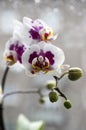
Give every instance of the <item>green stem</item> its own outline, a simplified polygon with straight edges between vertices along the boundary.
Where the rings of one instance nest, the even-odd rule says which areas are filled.
[[[62,98],[63,97],[66,101],[67,99],[67,98],[64,93],[62,93],[60,89],[56,87],[55,90],[58,91],[58,92]]]
[[[60,76],[61,77],[53,76],[56,80],[60,80],[61,79],[70,72],[67,71]]]
[[[7,66],[4,73],[1,84],[2,88],[2,92],[4,93],[4,91],[6,80],[9,69],[9,67]]]
[[[56,81],[56,87],[54,88],[60,95],[62,97],[66,100],[67,100],[67,98],[63,92],[61,92],[61,90],[57,87],[58,81],[59,80],[63,78],[67,73],[68,75],[68,71],[67,71],[60,76],[61,77],[54,76],[54,78]]]
[[[3,100],[2,103],[0,105],[0,130],[5,130],[5,128],[3,116]],[[4,74],[2,78],[1,86],[2,88],[2,93],[4,93],[5,85],[7,76],[9,69],[9,67],[6,67]]]

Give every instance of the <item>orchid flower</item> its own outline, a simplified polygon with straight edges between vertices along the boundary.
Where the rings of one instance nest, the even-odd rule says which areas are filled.
[[[29,32],[30,36],[28,36],[34,40],[43,41],[47,41],[45,42],[52,40],[53,40],[57,37],[54,37],[54,33],[52,28],[48,26],[45,22],[39,19],[33,20],[29,18],[25,17],[23,19],[23,24],[27,26],[29,30],[28,29],[28,34]]]
[[[42,41],[43,42],[38,43],[40,44],[31,45],[28,50],[27,48],[26,51],[23,53],[22,58],[22,63],[25,67],[25,69],[29,72],[33,74],[40,73],[38,72],[46,73],[50,71],[57,70],[58,70],[63,63],[65,58],[64,53],[61,49],[51,44],[46,44],[46,43]]]
[[[57,37],[57,35],[55,35],[52,28],[48,26],[45,22],[39,19],[33,20],[29,18],[25,17],[23,19],[23,23],[22,23],[18,21],[15,22],[14,33],[13,31],[14,35],[18,35],[27,45],[29,45],[40,42],[41,41],[43,41],[48,42],[56,39]]]
[[[6,61],[8,65],[12,65],[16,63],[18,61],[21,65],[22,61],[21,59],[23,52],[24,54],[24,52],[26,48],[24,44],[23,45],[21,41],[18,40],[20,39],[11,38],[6,44],[6,46],[4,54],[5,61]]]

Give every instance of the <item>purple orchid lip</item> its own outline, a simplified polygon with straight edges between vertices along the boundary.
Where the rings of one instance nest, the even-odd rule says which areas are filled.
[[[25,49],[26,49],[24,45],[19,45],[19,41],[15,41],[17,42],[12,44],[11,45],[9,49],[15,51],[16,51],[18,60],[21,64],[22,62],[21,58],[23,53],[24,53]]]
[[[31,35],[32,39],[37,40],[41,39],[40,38],[40,36],[38,32],[39,31],[37,31],[33,29],[32,28],[29,32]]]
[[[41,56],[44,58],[45,61],[45,56],[49,61],[51,66],[52,65],[54,64],[54,60],[53,57],[54,59],[54,54],[53,54],[49,51],[48,50],[45,54],[43,51],[43,49],[38,55],[36,51],[31,54],[29,60],[28,61],[31,65],[33,60],[33,59],[37,57],[37,59],[40,55]]]

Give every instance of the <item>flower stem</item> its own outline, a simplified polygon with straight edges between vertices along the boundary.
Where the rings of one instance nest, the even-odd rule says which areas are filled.
[[[63,92],[61,92],[61,90],[57,87],[58,81],[59,80],[63,78],[67,73],[68,75],[68,72],[64,72],[66,73],[63,73],[60,77],[54,76],[54,78],[56,81],[56,87],[54,88],[60,95],[62,97],[66,100],[67,100],[67,98]]]
[[[5,130],[4,124],[3,113],[3,104],[0,104],[0,130]]]
[[[17,94],[31,94],[35,93],[39,94],[39,91],[37,90],[32,90],[24,91],[18,90],[20,91],[7,92],[9,93],[4,94],[3,99],[4,99],[9,96]]]
[[[2,92],[4,93],[4,91],[6,80],[9,69],[8,65],[5,70],[4,75],[3,75],[1,84],[2,88]]]
[[[63,97],[66,101],[67,99],[67,98],[64,93],[61,92],[59,88],[56,87],[55,90],[58,91],[58,92],[62,98]]]
[[[59,80],[63,78],[63,77],[69,73],[67,70],[66,72],[61,75],[60,77],[54,76],[52,76],[56,79],[54,80]]]
[[[3,115],[3,100],[2,103],[0,105],[0,130],[5,130],[4,120]],[[4,74],[2,78],[1,86],[2,88],[2,93],[4,93],[5,85],[7,76],[9,69],[9,67],[6,67]]]

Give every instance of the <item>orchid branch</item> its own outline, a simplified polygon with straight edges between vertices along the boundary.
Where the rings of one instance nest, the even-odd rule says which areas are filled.
[[[54,80],[59,80],[63,78],[63,77],[69,73],[68,71],[64,72],[60,77],[54,76],[52,76],[56,79]]]
[[[67,98],[63,92],[61,92],[61,90],[57,87],[58,81],[59,80],[63,78],[67,73],[68,75],[68,71],[67,71],[60,76],[61,77],[54,76],[54,78],[56,82],[56,87],[54,88],[60,95],[62,97],[66,100],[67,100]]]
[[[0,130],[5,130],[5,128],[3,116],[3,100],[2,103],[0,105]],[[9,71],[9,67],[7,66],[3,75],[1,83],[2,91],[3,94],[4,92],[5,86],[7,75]]]
[[[38,94],[39,94],[39,90],[34,90],[22,91],[21,90],[17,91],[9,92],[3,95],[3,99],[4,99],[9,96],[17,94],[35,94],[33,93]]]
[[[1,85],[3,93],[4,91],[5,85],[7,76],[9,69],[8,65],[5,70],[4,75],[3,74]]]

